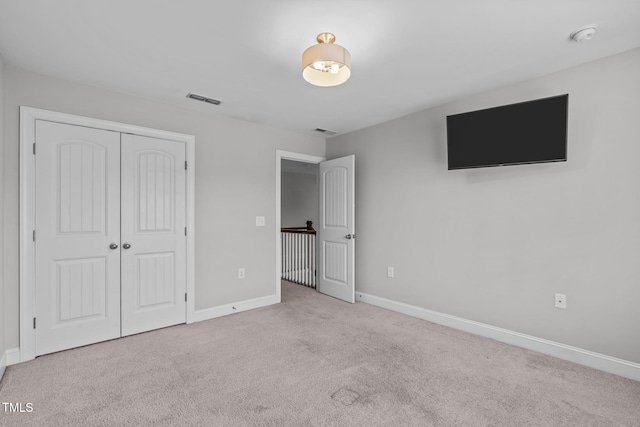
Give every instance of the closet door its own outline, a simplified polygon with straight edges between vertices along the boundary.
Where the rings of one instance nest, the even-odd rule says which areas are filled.
[[[35,188],[35,303],[36,355],[48,353],[110,339],[120,337],[120,133],[52,122],[36,120]]]
[[[121,172],[122,185],[121,198],[122,286],[122,336],[186,322],[186,238],[185,234],[186,218],[185,143],[127,134],[123,134]]]

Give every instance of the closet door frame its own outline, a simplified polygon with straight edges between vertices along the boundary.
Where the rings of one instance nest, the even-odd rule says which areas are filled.
[[[35,344],[36,336],[34,327],[35,309],[35,261],[34,238],[35,212],[35,162],[34,149],[36,120],[43,120],[163,139],[185,143],[187,164],[186,183],[186,216],[187,236],[186,241],[187,249],[186,254],[187,280],[186,285],[187,293],[186,324],[193,323],[195,319],[195,202],[194,198],[195,180],[195,136],[79,116],[47,110],[21,106],[20,111],[20,283],[20,362],[35,359]]]

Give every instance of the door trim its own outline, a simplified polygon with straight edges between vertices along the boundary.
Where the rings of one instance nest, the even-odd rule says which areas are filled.
[[[276,268],[275,284],[276,302],[281,303],[281,284],[282,254],[280,234],[281,232],[281,160],[291,160],[314,164],[319,164],[327,159],[322,157],[291,152],[279,150],[276,150],[276,173],[275,171],[276,199],[275,230],[275,240],[276,244],[275,248],[276,254],[276,258],[275,262]]]
[[[187,294],[186,323],[193,323],[195,319],[195,204],[194,196],[195,182],[195,136],[91,118],[22,106],[20,110],[20,256],[19,266],[20,276],[19,282],[20,290],[20,362],[35,359],[35,342],[36,336],[33,324],[35,309],[35,256],[33,234],[35,219],[35,164],[33,152],[33,145],[35,141],[35,120],[43,120],[151,137],[181,142],[185,143],[188,166],[186,177],[186,207],[187,241],[186,259],[187,273],[186,281]]]

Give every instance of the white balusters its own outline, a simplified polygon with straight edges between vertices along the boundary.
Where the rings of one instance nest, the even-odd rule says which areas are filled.
[[[291,229],[282,229],[281,233],[282,253],[282,270],[281,275],[282,279],[314,288],[316,287],[316,279],[315,275],[316,263],[316,240],[315,231],[308,222],[307,227],[303,227]]]

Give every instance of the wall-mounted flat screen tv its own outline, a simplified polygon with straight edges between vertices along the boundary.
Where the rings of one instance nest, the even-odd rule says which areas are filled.
[[[447,116],[447,145],[449,170],[534,163],[567,161],[567,124],[568,94],[497,107]]]

